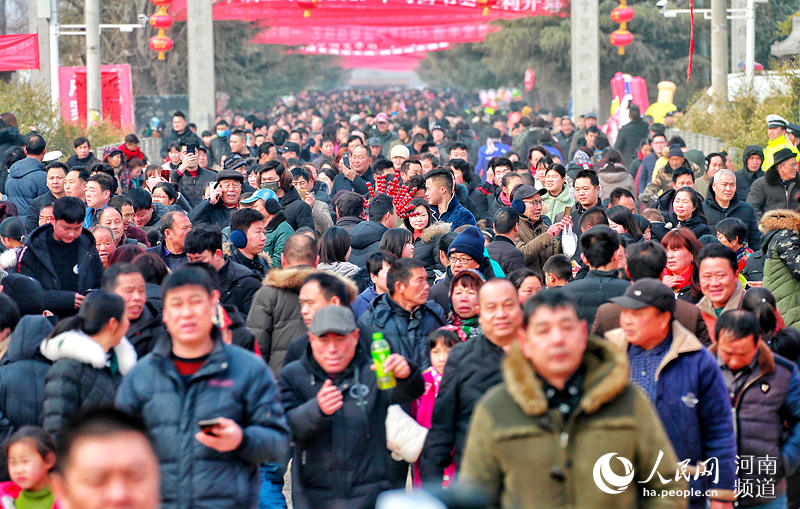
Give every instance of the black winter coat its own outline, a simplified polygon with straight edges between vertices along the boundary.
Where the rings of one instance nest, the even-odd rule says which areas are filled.
[[[314,230],[314,224],[311,209],[300,197],[296,189],[293,186],[290,190],[286,191],[284,195],[279,201],[287,221],[295,232],[302,227],[308,227]]]
[[[630,285],[630,281],[619,279],[617,271],[589,270],[585,278],[578,280],[572,281],[562,288],[565,294],[577,305],[579,317],[587,322],[589,329],[591,328],[598,308],[612,298],[621,296]]]
[[[261,281],[253,271],[242,265],[229,259],[217,273],[220,293],[220,300],[223,305],[234,305],[245,317],[249,312],[255,294],[261,287]]]
[[[334,509],[344,507],[355,509],[373,509],[378,494],[390,488],[390,453],[386,446],[386,416],[388,407],[393,404],[408,404],[423,394],[425,385],[421,372],[409,361],[412,371],[406,379],[397,379],[396,388],[389,390],[377,390],[375,373],[370,368],[371,360],[367,352],[359,346],[353,359],[344,372],[336,377],[336,384],[343,394],[343,406],[330,416],[323,414],[316,400],[316,395],[328,377],[307,349],[301,359],[290,363],[282,370],[280,378],[281,398],[294,439],[295,449],[292,476],[292,490],[293,506],[298,509]]]
[[[341,227],[345,229],[352,237],[353,230],[357,225],[365,221],[363,218],[351,216],[340,217],[335,223],[335,226]]]
[[[28,214],[25,221],[25,225],[27,232],[31,232],[39,226],[39,217],[41,210],[45,205],[49,205],[56,201],[56,197],[50,192],[48,192],[35,198],[30,204]]]
[[[58,253],[51,253],[48,244],[47,237],[53,235],[53,225],[45,224],[33,231],[25,241],[25,245],[18,258],[18,272],[36,279],[41,285],[44,291],[46,308],[61,317],[71,316],[77,311],[74,305],[74,292],[61,290],[61,283],[50,258]],[[81,235],[73,242],[78,242],[78,293],[85,294],[91,289],[96,289],[100,287],[103,273],[103,266],[96,249],[94,238],[88,230],[83,229]]]
[[[503,349],[488,340],[485,336],[481,336],[453,346],[448,357],[438,394],[434,405],[430,428],[425,444],[420,462],[420,470],[423,480],[441,482],[444,468],[453,460],[459,465],[464,446],[468,426],[475,404],[490,388],[502,382],[501,364],[504,357]]]
[[[713,230],[709,227],[704,218],[699,215],[695,215],[684,221],[679,221],[674,214],[669,219],[672,223],[674,228],[685,227],[690,229],[699,240],[704,235],[714,235]]]
[[[44,428],[57,439],[62,428],[67,421],[80,410],[100,406],[113,404],[116,393],[123,376],[129,372],[136,362],[136,354],[132,345],[124,338],[112,351],[116,356],[118,368],[114,371],[108,366],[108,356],[99,344],[80,331],[69,331],[44,341],[41,345],[41,353],[53,363],[46,374],[44,401]]]
[[[780,177],[776,168],[771,168],[765,172],[764,177],[753,182],[748,195],[747,202],[753,206],[759,219],[767,211],[778,209],[788,209],[793,210],[797,203],[790,203],[790,199],[793,193],[800,185],[800,172],[796,176],[794,180],[784,183]]]
[[[414,243],[414,258],[425,264],[425,269],[428,275],[428,283],[432,284],[436,276],[435,271],[443,271],[444,268],[439,259],[438,243],[442,235],[448,233],[451,229],[449,223],[436,223],[429,226],[423,230],[419,237]]]
[[[153,349],[165,330],[161,315],[161,310],[157,308],[155,304],[147,301],[141,315],[138,319],[131,321],[126,336],[133,346],[137,354],[137,358],[141,359]]]
[[[738,200],[735,196],[726,210],[717,203],[713,189],[709,186],[709,196],[704,202],[703,207],[709,228],[713,230],[716,224],[724,219],[732,217],[739,219],[744,223],[748,231],[748,235],[746,239],[739,239],[739,241],[746,240],[750,248],[757,251],[761,246],[761,241],[762,235],[758,228],[758,221],[756,217],[755,211],[749,203]]]
[[[638,152],[641,141],[648,137],[649,125],[645,121],[640,118],[639,120],[630,122],[624,126],[619,130],[615,144],[615,148],[620,151],[626,164],[630,164]],[[612,191],[608,190],[609,194]]]
[[[203,144],[199,137],[190,129],[187,126],[182,133],[178,134],[174,129],[170,128],[167,133],[162,142],[161,151],[160,150],[162,159],[167,159],[168,145],[174,142],[178,143],[180,145],[194,144],[198,146],[203,146]]]
[[[516,270],[521,268],[525,268],[525,258],[522,252],[517,248],[512,240],[507,237],[498,234],[493,241],[489,243],[486,247],[490,257],[498,263],[503,271],[507,275]]]
[[[198,167],[196,176],[192,176],[187,170],[180,176],[175,169],[171,173],[171,181],[177,184],[179,193],[183,196],[188,203],[190,209],[195,207],[203,200],[203,196],[205,189],[210,182],[215,182],[217,174],[210,170]]]
[[[351,254],[347,261],[359,266],[365,266],[367,255],[372,253],[378,251],[381,239],[383,235],[388,229],[383,224],[373,221],[363,221],[355,226],[351,233]]]
[[[425,368],[430,364],[429,352],[427,338],[431,332],[446,324],[444,312],[440,306],[432,300],[410,312],[400,306],[386,293],[373,300],[368,309],[358,320],[359,327],[367,329],[370,333],[379,331],[383,333],[384,337],[390,344],[393,352],[398,353],[416,365]]]
[[[42,340],[49,334],[53,327],[48,319],[39,315],[26,315],[20,320],[12,334],[8,348],[0,363],[0,437],[3,442],[14,432],[23,426],[29,425],[41,427],[44,419],[43,408],[45,389],[45,377],[51,364],[41,353],[39,349]]]
[[[743,154],[743,168],[735,172],[737,187],[736,198],[742,201],[746,201],[752,184],[758,179],[764,176],[764,172],[760,168],[756,171],[752,172],[747,169],[747,160],[753,155],[759,155],[763,161],[763,149],[756,144],[745,147]]]
[[[260,482],[260,463],[284,461],[289,439],[289,431],[279,399],[277,385],[267,366],[257,357],[237,346],[223,344],[215,328],[215,343],[208,358],[198,371],[184,382],[170,357],[171,343],[168,336],[125,377],[116,399],[117,407],[141,418],[145,423],[159,461],[161,477],[162,509],[241,509],[257,507]],[[235,421],[242,427],[243,437],[238,449],[221,453],[202,444],[194,438],[198,420],[224,417]]]
[[[218,226],[224,228],[230,225],[230,216],[237,209],[227,207],[220,198],[216,204],[212,204],[208,199],[201,201],[197,206],[193,208],[189,214],[189,218],[194,226],[199,223],[205,223]]]

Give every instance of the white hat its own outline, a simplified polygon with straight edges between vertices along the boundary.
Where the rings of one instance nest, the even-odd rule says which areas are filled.
[[[393,146],[390,152],[390,159],[397,157],[403,157],[404,159],[408,159],[410,155],[409,149],[403,145],[400,144]]]
[[[59,160],[63,155],[62,151],[56,150],[55,150],[53,151],[46,152],[43,158],[42,163],[46,163]]]
[[[779,115],[775,114],[767,115],[766,120],[768,128],[777,127],[787,128],[788,121]]]

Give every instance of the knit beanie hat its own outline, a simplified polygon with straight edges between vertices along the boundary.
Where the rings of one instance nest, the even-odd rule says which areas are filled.
[[[680,157],[685,158],[685,156],[681,148],[678,144],[674,144],[669,147],[668,157]]]
[[[470,226],[457,235],[451,244],[448,251],[448,255],[455,253],[462,253],[467,255],[479,262],[483,261],[484,255],[484,237],[480,230],[475,226]]]

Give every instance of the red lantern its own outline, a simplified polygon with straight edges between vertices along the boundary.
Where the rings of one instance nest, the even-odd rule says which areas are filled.
[[[611,44],[618,47],[618,52],[621,56],[625,53],[624,46],[630,45],[634,37],[627,29],[627,23],[633,19],[634,15],[634,9],[626,5],[626,0],[619,0],[620,4],[612,10],[610,17],[615,23],[619,23],[619,28],[610,34],[610,38]]]
[[[149,22],[154,28],[158,29],[158,34],[150,39],[149,45],[152,50],[158,52],[158,60],[165,60],[164,53],[170,51],[173,47],[173,43],[172,39],[166,36],[164,30],[170,28],[173,22],[172,18],[167,11],[167,7],[173,0],[150,0],[152,4],[157,6],[156,12],[149,17]]]
[[[160,53],[159,59],[163,59],[163,53],[170,51],[173,47],[173,43],[172,39],[166,36],[162,36],[156,35],[149,40],[149,45],[152,50]]]
[[[310,11],[318,6],[319,0],[297,0],[297,4],[300,8],[304,9],[303,17],[306,18],[310,17]]]
[[[173,23],[172,17],[166,14],[155,13],[149,17],[149,22],[155,29],[169,29]]]
[[[609,38],[612,45],[617,47],[621,49],[625,46],[627,46],[631,44],[633,40],[633,34],[626,30],[616,30],[611,33]]]
[[[483,8],[483,13],[482,11],[483,16],[487,16],[490,8],[498,4],[500,0],[476,0],[476,5]]]
[[[634,16],[634,9],[630,7],[626,6],[618,6],[612,10],[611,15],[611,19],[616,23],[626,23],[632,20]]]

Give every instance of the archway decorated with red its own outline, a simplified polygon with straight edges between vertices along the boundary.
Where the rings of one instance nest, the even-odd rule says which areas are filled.
[[[564,17],[569,15],[569,0],[227,0],[214,3],[213,16],[215,20],[238,20],[258,23],[264,29],[250,41],[256,44],[279,44],[292,47],[288,51],[308,54],[339,55],[345,67],[364,67],[386,69],[407,68],[424,57],[426,53],[450,48],[453,44],[482,41],[485,36],[501,28],[491,22],[495,20],[534,16],[551,16]],[[174,0],[169,11],[176,21],[186,21],[186,0]]]

